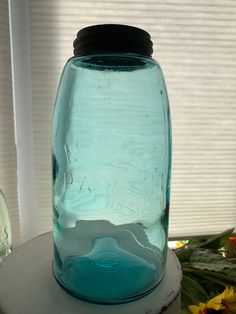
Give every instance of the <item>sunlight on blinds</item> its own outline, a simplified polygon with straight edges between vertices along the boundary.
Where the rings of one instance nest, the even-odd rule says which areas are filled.
[[[189,0],[145,0],[78,1],[74,0],[66,1],[42,1],[30,0],[31,53],[33,104],[33,126],[37,205],[39,216],[39,232],[45,232],[51,228],[51,196],[50,161],[51,116],[59,77],[65,62],[72,54],[72,43],[78,30],[91,24],[102,23],[120,23],[138,26],[150,32],[154,45],[154,57],[161,63],[166,79],[172,113],[173,131],[173,165],[170,228],[170,236],[182,236],[214,233],[236,225],[236,104],[236,3],[232,0],[197,1]]]

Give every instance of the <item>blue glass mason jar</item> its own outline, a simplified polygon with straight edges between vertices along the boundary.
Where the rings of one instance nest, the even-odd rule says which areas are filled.
[[[59,86],[54,113],[52,137],[53,207],[53,229],[54,251],[53,271],[57,280],[68,292],[77,297],[91,302],[113,304],[135,300],[151,292],[159,283],[165,273],[167,250],[168,213],[170,190],[171,152],[171,141],[170,118],[167,93],[160,65],[152,57],[152,43],[149,34],[141,29],[124,25],[107,24],[90,26],[80,30],[74,43],[74,56],[66,63]]]

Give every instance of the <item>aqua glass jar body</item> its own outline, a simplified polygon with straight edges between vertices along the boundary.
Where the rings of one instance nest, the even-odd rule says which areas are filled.
[[[124,53],[101,54],[73,57],[67,63],[63,72],[59,88],[54,112],[52,141],[53,203],[54,274],[59,283],[72,294],[83,299],[100,303],[120,303],[134,300],[152,291],[164,276],[167,252],[167,239],[171,153],[171,137],[168,98],[161,68],[154,59],[136,54]]]

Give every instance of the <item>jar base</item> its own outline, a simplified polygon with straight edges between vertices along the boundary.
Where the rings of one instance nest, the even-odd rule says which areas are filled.
[[[159,286],[163,279],[165,274],[163,276],[158,283],[157,283],[152,287],[148,290],[142,293],[128,298],[111,300],[105,299],[104,300],[95,298],[90,298],[90,296],[87,296],[77,293],[69,288],[62,282],[60,280],[56,275],[55,272],[54,267],[52,267],[53,271],[53,274],[55,279],[59,285],[65,292],[69,294],[73,297],[80,300],[91,303],[105,305],[112,305],[128,303],[133,302],[142,298],[146,296],[152,292]]]
[[[129,224],[121,226],[116,226],[106,221],[85,222],[77,222],[75,228],[60,229],[60,235],[54,243],[54,262],[53,266],[56,279],[69,293],[81,299],[96,303],[109,304],[125,303],[142,297],[152,291],[158,284],[163,276],[164,270],[163,252],[149,243],[142,225],[138,224]],[[89,232],[93,229],[93,233]]]

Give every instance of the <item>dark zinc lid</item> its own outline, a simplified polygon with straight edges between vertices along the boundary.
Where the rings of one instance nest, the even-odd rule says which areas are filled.
[[[74,55],[77,56],[89,54],[112,52],[116,52],[135,53],[150,57],[153,53],[152,42],[149,33],[139,28],[131,26],[126,25],[114,24],[99,24],[97,25],[93,25],[82,29],[77,33],[77,37],[73,43],[74,49]]]

